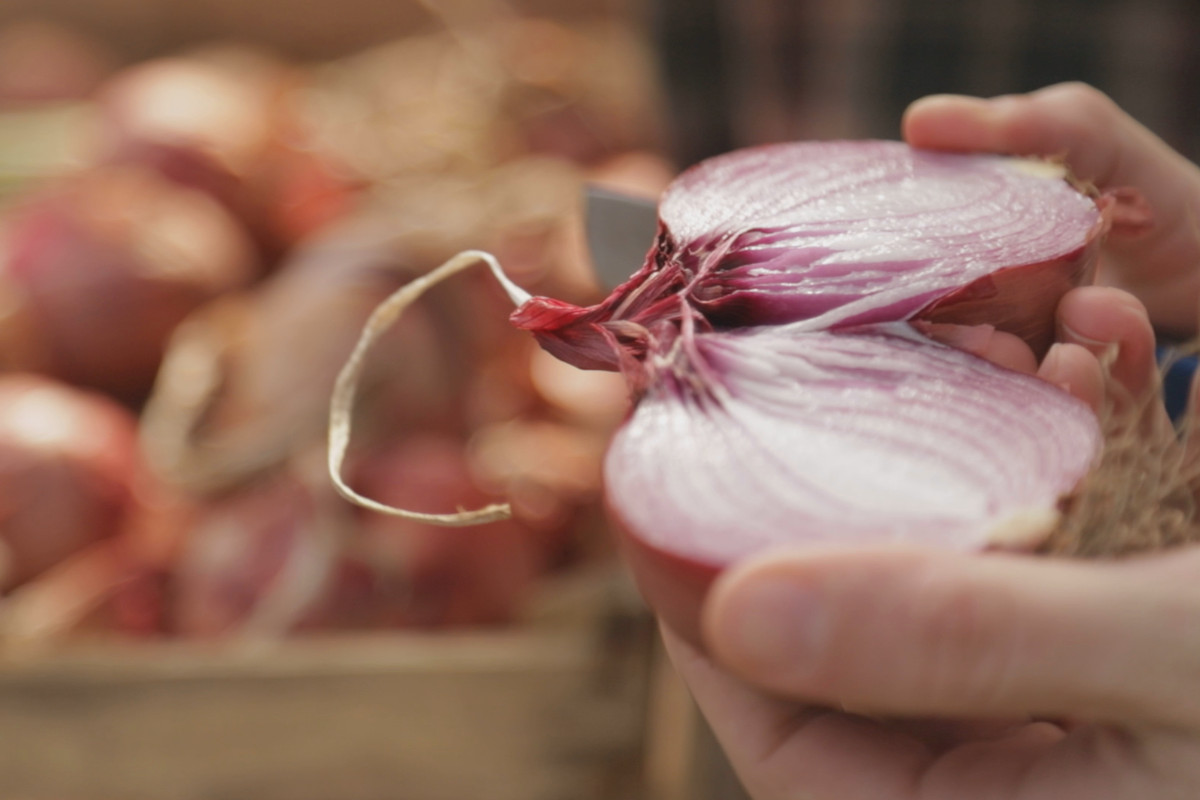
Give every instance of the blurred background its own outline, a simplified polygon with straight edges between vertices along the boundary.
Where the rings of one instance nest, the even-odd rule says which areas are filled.
[[[356,433],[345,472],[357,489],[389,503],[435,513],[507,498],[515,518],[482,529],[444,530],[356,510],[333,493],[324,469],[329,390],[371,309],[392,291],[465,248],[489,249],[524,289],[582,304],[602,298],[586,249],[582,189],[591,182],[652,199],[683,166],[733,147],[792,138],[895,138],[904,106],[929,92],[996,95],[1074,79],[1095,84],[1188,156],[1200,154],[1200,9],[1174,0],[894,0],[6,0],[0,7],[0,743],[0,797],[30,800],[157,800],[161,798],[732,798],[739,791],[655,649],[653,626],[625,579],[604,517],[599,462],[627,401],[619,377],[574,372],[507,327],[508,301],[485,273],[462,276],[426,295],[374,349],[355,410]]]
[[[952,2],[948,0],[696,0],[656,0],[652,17],[670,95],[675,150],[685,163],[743,143],[800,138],[897,137],[901,113],[910,102],[927,94],[949,92],[985,96],[1030,91],[1059,81],[1078,80],[1095,86],[1193,160],[1200,151],[1200,108],[1196,95],[1200,57],[1194,45],[1200,32],[1200,9],[1185,0],[1012,0]]]

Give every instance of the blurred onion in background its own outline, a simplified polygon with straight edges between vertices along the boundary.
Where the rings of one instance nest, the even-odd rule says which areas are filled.
[[[421,301],[373,352],[356,416],[356,438],[347,471],[356,484],[380,499],[442,512],[486,498],[511,498],[515,519],[486,529],[447,532],[354,510],[334,495],[322,470],[327,404],[333,381],[372,308],[387,294],[465,248],[489,249],[526,290],[579,302],[598,296],[582,235],[582,189],[596,179],[654,196],[674,171],[666,154],[653,52],[633,15],[599,3],[555,15],[496,2],[395,4],[393,36],[381,25],[351,46],[303,36],[295,20],[259,45],[248,21],[222,37],[186,21],[235,13],[232,5],[141,7],[142,23],[161,28],[153,43],[115,22],[133,9],[71,8],[73,24],[16,16],[0,33],[0,396],[60,396],[79,406],[79,419],[122,416],[126,439],[108,460],[78,458],[3,442],[0,636],[25,644],[83,636],[272,640],[302,632],[494,626],[520,619],[542,578],[612,557],[604,528],[598,471],[603,446],[624,405],[620,384],[557,370],[507,324],[508,302],[485,275],[465,275]],[[0,430],[19,431],[31,424],[26,403],[0,403]],[[42,416],[58,414],[48,398]]]

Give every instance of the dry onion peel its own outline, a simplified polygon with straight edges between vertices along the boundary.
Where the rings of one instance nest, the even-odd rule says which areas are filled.
[[[348,500],[365,508],[381,513],[436,525],[453,526],[480,524],[510,518],[511,510],[509,504],[492,504],[479,509],[445,514],[414,512],[375,501],[358,493],[348,485],[342,476],[342,469],[351,439],[351,427],[356,390],[371,347],[405,311],[428,290],[439,283],[481,262],[488,266],[515,305],[520,306],[530,300],[530,295],[510,280],[492,255],[483,251],[471,250],[457,255],[428,273],[419,277],[395,292],[376,308],[369,318],[359,339],[346,364],[339,374],[332,393],[328,442],[328,468],[336,490]]]

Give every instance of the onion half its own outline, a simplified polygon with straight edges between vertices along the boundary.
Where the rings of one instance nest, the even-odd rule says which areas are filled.
[[[1053,340],[1053,310],[1063,291],[1091,277],[1097,246],[1109,222],[1095,201],[1069,184],[1063,167],[1036,160],[917,151],[895,142],[803,142],[740,150],[706,161],[685,172],[667,189],[660,204],[658,237],[643,267],[599,305],[584,309],[547,298],[535,298],[514,313],[513,324],[533,332],[549,351],[582,368],[614,368],[619,360],[603,334],[604,324],[619,320],[646,327],[686,304],[714,328],[799,322],[810,331],[921,317],[962,324],[986,323],[1021,336],[1039,353]]]
[[[805,332],[797,324],[696,335],[692,355],[704,363],[674,360],[670,371],[653,382],[611,444],[604,464],[608,504],[626,534],[630,563],[649,602],[682,632],[697,640],[695,615],[708,583],[721,568],[755,552],[789,544],[836,545],[910,543],[961,550],[1037,545],[1058,523],[1058,502],[1088,471],[1101,443],[1096,419],[1088,407],[1045,381],[1006,370],[953,348],[928,342],[903,323],[852,332]]]

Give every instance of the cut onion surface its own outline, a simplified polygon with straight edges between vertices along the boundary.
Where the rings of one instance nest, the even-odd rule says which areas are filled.
[[[903,543],[963,550],[1036,546],[1059,522],[1058,503],[1088,471],[1101,444],[1096,419],[1089,408],[1047,382],[998,367],[961,351],[924,340],[903,323],[865,332],[806,332],[797,325],[753,328],[736,332],[697,334],[688,357],[666,356],[670,364],[651,382],[630,418],[613,439],[604,464],[608,506],[626,534],[627,555],[647,600],[675,627],[695,640],[699,635],[695,616],[708,583],[721,568],[753,553],[784,545],[851,546],[858,544]],[[647,361],[665,358],[655,351]]]
[[[1019,335],[1040,355],[1053,340],[1055,307],[1063,293],[1089,278],[1110,217],[1105,202],[1078,189],[1059,165],[1016,158],[925,152],[892,142],[823,142],[774,145],[738,151],[703,162],[678,177],[660,200],[658,234],[641,269],[599,304],[585,309],[549,298],[514,295],[513,325],[532,332],[547,351],[581,368],[621,370],[631,390],[634,408],[611,442],[604,469],[607,498],[643,595],[670,626],[699,643],[699,610],[710,581],[725,567],[756,552],[783,545],[865,545],[897,542],[962,550],[1037,547],[1058,525],[1061,507],[1095,463],[1103,445],[1100,425],[1090,408],[1057,387],[931,340],[929,322],[989,326]]]

